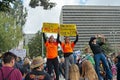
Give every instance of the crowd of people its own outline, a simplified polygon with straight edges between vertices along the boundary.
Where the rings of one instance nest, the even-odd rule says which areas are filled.
[[[46,33],[43,33],[44,45],[45,43],[46,51],[46,63],[43,58],[44,57],[39,56],[35,58],[31,61],[27,58],[26,58],[23,60],[21,60],[21,58],[16,56],[14,53],[10,52],[5,52],[1,57],[1,65],[2,63],[0,70],[0,80],[60,80],[60,76],[62,75],[63,76],[65,80],[113,80],[113,76],[117,76],[116,80],[120,80],[120,54],[113,59],[107,56],[104,50],[101,46],[105,44],[105,36],[101,34],[98,34],[90,38],[89,45],[89,47],[87,47],[84,49],[85,55],[84,57],[79,56],[76,60],[75,62],[74,59],[74,55],[73,57],[74,51],[74,47],[78,40],[78,35],[76,31],[76,37],[75,41],[70,41],[70,39],[69,37],[65,37],[63,42],[59,38],[60,36],[58,31],[57,38],[56,40],[54,37],[55,36],[50,36],[47,40],[45,34]],[[58,45],[59,43],[61,47],[63,52],[63,57],[59,57],[58,52]],[[90,53],[90,49],[91,50],[93,54]],[[99,37],[100,39],[100,41],[96,41],[98,40]]]

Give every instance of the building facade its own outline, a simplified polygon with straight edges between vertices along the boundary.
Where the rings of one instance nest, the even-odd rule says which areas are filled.
[[[107,39],[111,45],[112,48],[116,50],[120,50],[120,6],[87,6],[71,5],[66,5],[62,7],[62,9],[60,17],[60,23],[63,24],[76,24],[78,33],[79,33],[79,40],[76,46],[75,45],[75,50],[83,50],[81,49],[85,47],[84,46],[88,44],[90,37],[95,35],[96,34],[104,34]],[[71,37],[72,40],[74,40],[74,37]]]

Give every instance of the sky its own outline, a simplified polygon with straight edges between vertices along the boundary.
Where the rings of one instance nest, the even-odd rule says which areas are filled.
[[[51,2],[55,2],[57,5],[53,8],[49,10],[43,10],[43,9],[42,7],[38,7],[34,8],[29,7],[29,1],[31,0],[23,0],[24,7],[26,7],[28,12],[27,20],[25,25],[24,28],[24,33],[29,34],[29,33],[33,34],[37,32],[38,30],[42,30],[41,29],[43,22],[55,23],[59,23],[60,15],[61,10],[63,5],[97,5],[112,6],[120,6],[120,0],[50,0]]]

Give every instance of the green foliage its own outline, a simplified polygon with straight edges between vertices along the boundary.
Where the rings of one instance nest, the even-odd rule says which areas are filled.
[[[49,2],[49,0],[31,0],[29,6],[30,4],[30,7],[34,8],[38,6],[43,6],[43,10],[44,8],[45,10],[53,8],[56,4],[52,2]]]
[[[32,38],[28,44],[29,52],[29,56],[32,58],[38,56],[42,56],[42,34],[39,30],[37,34],[36,32],[36,36]]]
[[[1,47],[2,51],[6,51],[11,49],[12,48],[17,46],[19,42],[20,39],[21,41],[22,35],[22,31],[20,30],[22,30],[20,26],[16,26],[15,23],[15,19],[11,16],[10,15],[3,12],[0,12],[0,49]]]
[[[13,4],[15,0],[4,0],[0,1],[0,11],[8,12],[7,11],[9,12],[11,8],[11,5],[9,4]]]
[[[13,2],[15,3],[12,4],[14,4],[9,13],[12,15],[13,15],[13,16],[16,20],[16,25],[21,25],[19,26],[23,27],[26,21],[27,13],[26,7],[25,9],[24,7],[21,0],[17,0]]]
[[[6,6],[8,6],[8,9],[2,9],[7,7],[1,7],[0,5],[0,12],[1,10],[0,15],[0,31],[1,29],[0,34],[0,47],[2,50],[3,51],[10,50],[8,49],[14,48],[18,46],[20,40],[22,39],[23,33],[22,34],[23,27],[26,21],[27,12],[25,8],[24,8],[21,0],[4,0],[0,1],[1,2],[7,4]],[[9,5],[12,4],[12,6]]]
[[[45,10],[53,8],[56,4],[56,3],[51,2],[48,0],[31,0],[29,4],[30,6],[30,7],[34,8],[38,6],[43,6],[43,10],[44,8]],[[16,2],[21,2],[22,4],[22,0],[4,0],[0,1],[0,11],[8,12],[12,11],[10,10],[14,8],[12,7],[16,5]]]

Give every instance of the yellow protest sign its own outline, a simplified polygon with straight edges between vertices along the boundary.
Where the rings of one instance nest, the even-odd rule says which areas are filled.
[[[59,25],[58,23],[43,23],[42,32],[51,33],[58,33],[58,29]]]
[[[76,25],[74,24],[60,24],[60,35],[63,36],[76,36]]]

